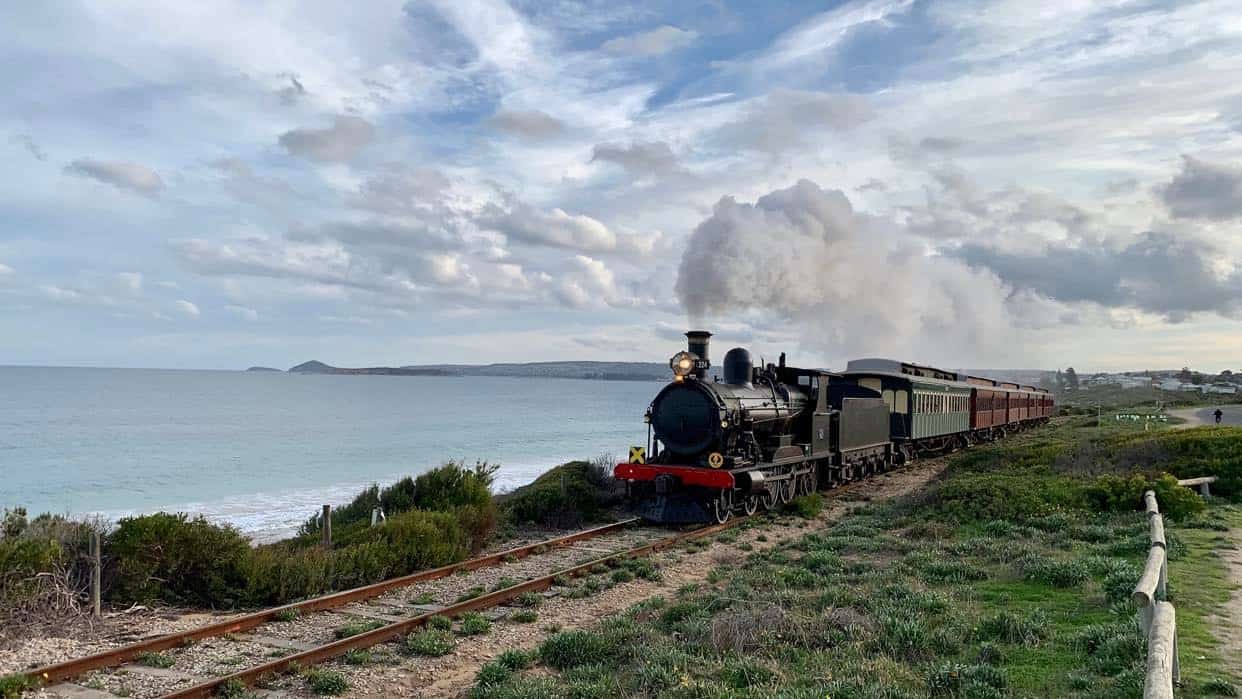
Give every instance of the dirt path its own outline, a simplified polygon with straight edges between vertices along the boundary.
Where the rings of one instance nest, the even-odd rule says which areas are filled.
[[[1214,424],[1214,414],[1215,407],[1198,407],[1180,409],[1169,411],[1170,415],[1184,419],[1184,423],[1174,426],[1175,429],[1186,429],[1206,425]],[[1242,425],[1242,406],[1234,405],[1224,405],[1219,408],[1223,411],[1222,424],[1235,426]]]
[[[1222,642],[1221,655],[1229,670],[1236,676],[1242,677],[1242,528],[1232,528],[1228,534],[1235,547],[1221,550],[1221,555],[1230,572],[1230,580],[1234,587],[1229,600],[1222,611],[1223,623],[1215,627],[1215,635]]]
[[[861,504],[862,499],[883,500],[907,494],[923,487],[944,469],[944,460],[923,462],[919,467],[876,476],[867,490],[857,490],[832,498],[816,520],[776,524],[742,531],[733,543],[714,542],[704,550],[693,552],[683,549],[664,552],[654,558],[661,564],[663,578],[659,583],[639,580],[618,585],[597,595],[582,599],[551,598],[540,608],[538,621],[532,624],[497,623],[487,635],[462,640],[450,654],[440,658],[407,661],[396,667],[369,666],[362,671],[347,671],[353,690],[346,696],[458,697],[473,685],[474,677],[482,666],[505,650],[537,647],[548,634],[547,627],[554,626],[563,629],[589,628],[606,616],[622,611],[643,600],[660,595],[671,598],[682,585],[704,581],[714,567],[741,564],[748,554],[745,547],[758,551],[774,547],[787,540],[827,526]]]

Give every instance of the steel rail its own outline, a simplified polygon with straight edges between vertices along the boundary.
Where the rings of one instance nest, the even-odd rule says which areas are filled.
[[[464,570],[473,570],[494,565],[509,558],[523,558],[536,553],[537,548],[560,548],[620,530],[638,522],[638,517],[580,531],[568,535],[517,547],[456,563],[354,588],[248,614],[181,632],[171,633],[87,656],[41,667],[17,674],[33,684],[49,685],[76,677],[93,670],[121,665],[134,660],[142,653],[151,653],[180,647],[202,639],[222,636],[255,628],[271,621],[284,612],[293,611],[299,613],[321,611],[341,607],[354,602],[375,598],[393,590],[421,582],[442,578]]]
[[[431,617],[439,615],[453,617],[469,612],[493,607],[527,592],[538,592],[550,588],[558,576],[579,577],[599,565],[644,556],[669,548],[685,541],[712,535],[748,521],[748,517],[738,517],[724,523],[712,525],[682,533],[620,552],[603,556],[574,566],[431,612],[307,650],[163,695],[163,699],[209,698],[215,696],[225,685],[239,683],[249,686],[293,668],[318,664],[343,655],[352,650],[364,649],[386,642],[400,639],[412,631],[424,626]]]

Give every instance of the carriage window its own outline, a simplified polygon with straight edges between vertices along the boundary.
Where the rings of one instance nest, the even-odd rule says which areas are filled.
[[[801,375],[797,377],[797,384],[801,386],[811,386],[811,377],[807,375]]]
[[[881,391],[881,380],[877,378],[866,378],[858,380],[858,384],[863,387],[876,391],[877,393]]]
[[[884,390],[882,393],[882,398],[885,404],[889,409],[892,413],[894,406],[894,394],[892,390]]]
[[[903,390],[895,392],[895,401],[893,411],[897,413],[904,414],[909,413],[908,398],[908,392]]]

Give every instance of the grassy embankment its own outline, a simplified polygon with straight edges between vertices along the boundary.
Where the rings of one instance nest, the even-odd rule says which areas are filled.
[[[942,479],[917,498],[864,506],[824,529],[749,555],[744,564],[713,569],[704,584],[682,588],[670,597],[651,599],[588,630],[565,631],[552,635],[534,652],[509,651],[481,670],[473,693],[478,698],[655,696],[664,697],[900,698],[905,697],[1140,697],[1145,649],[1129,598],[1149,546],[1145,517],[1137,509],[1142,489],[1155,486],[1170,520],[1171,600],[1177,604],[1184,680],[1180,696],[1232,696],[1241,678],[1227,670],[1206,619],[1226,600],[1230,588],[1217,549],[1231,545],[1221,531],[1242,524],[1242,512],[1224,501],[1206,510],[1196,496],[1159,474],[1221,476],[1217,491],[1228,500],[1242,497],[1242,428],[1148,433],[1130,424],[1089,427],[1095,416],[1060,419],[1052,426],[956,456]]]
[[[383,488],[372,486],[332,513],[333,548],[321,547],[320,515],[311,516],[295,538],[255,547],[238,530],[182,514],[160,513],[122,519],[113,527],[43,514],[28,522],[23,511],[6,511],[0,531],[0,634],[27,621],[82,609],[91,569],[87,555],[91,532],[102,533],[104,601],[114,606],[156,602],[220,609],[275,605],[462,560],[518,525],[573,526],[606,518],[615,499],[601,463],[572,462],[551,470],[533,483],[501,498],[490,493],[495,468],[481,463],[472,468],[451,463]],[[388,520],[380,526],[369,526],[373,507],[382,507]]]

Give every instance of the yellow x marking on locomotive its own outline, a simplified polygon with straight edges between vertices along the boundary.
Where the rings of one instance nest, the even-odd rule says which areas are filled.
[[[644,464],[646,460],[646,452],[645,447],[634,446],[629,449],[629,463]]]

